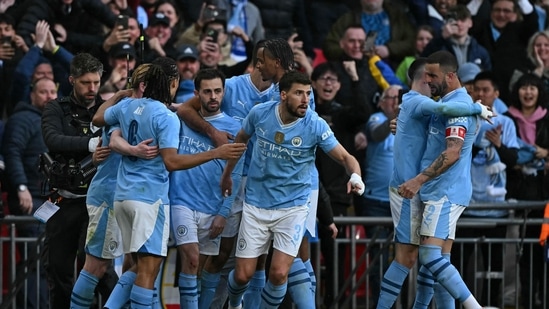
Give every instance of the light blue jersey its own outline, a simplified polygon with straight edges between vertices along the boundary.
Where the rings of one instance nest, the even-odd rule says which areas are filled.
[[[273,85],[262,91],[258,90],[251,80],[250,74],[246,74],[228,78],[225,83],[225,91],[221,106],[221,110],[241,123],[255,105],[269,101],[273,90]],[[244,156],[245,159],[243,171],[243,175],[247,175],[249,164],[251,157],[253,146],[255,142],[255,136],[251,138]]]
[[[220,181],[222,173],[226,163],[225,160],[216,159],[202,164],[190,169],[175,171],[170,174],[170,186],[169,197],[171,205],[181,205],[196,211],[212,215],[220,215],[227,218],[234,198],[234,194],[227,198],[223,198],[220,188]],[[178,154],[194,154],[208,151],[215,148],[211,140],[205,135],[190,129],[185,123],[181,123]],[[228,116],[224,112],[220,114],[203,118],[213,125],[216,129],[236,135],[241,127],[240,122]],[[235,167],[232,174],[233,184],[233,192],[237,192],[242,173],[243,157]]]
[[[480,126],[480,119],[475,116],[445,117],[447,116],[433,115],[430,121],[426,148],[421,163],[421,171],[429,166],[435,161],[446,148],[446,140],[447,136],[464,136],[464,142],[461,151],[460,158],[446,171],[441,175],[425,183],[420,192],[422,201],[438,201],[446,196],[451,204],[456,204],[464,206],[468,206],[470,202],[472,192],[471,175],[471,157],[472,147]],[[456,102],[468,102],[473,103],[471,98],[464,88],[460,88],[449,93],[442,98],[442,103],[450,105]]]
[[[258,90],[251,80],[250,74],[241,75],[232,77],[226,80],[225,85],[225,91],[221,106],[221,110],[228,115],[239,121],[241,123],[255,105],[271,100],[273,85],[262,91]]]
[[[273,86],[271,89],[270,100],[268,101],[280,101],[280,94],[279,83],[275,83],[277,84],[273,84]],[[315,164],[315,166],[311,172],[312,182],[312,186],[313,190],[318,190],[319,186],[319,176],[318,171]],[[313,110],[314,112],[316,105],[315,106],[314,92],[311,87],[311,90],[309,102],[309,109]]]
[[[178,149],[179,140],[180,122],[175,113],[169,111],[163,103],[148,98],[125,100],[125,104],[116,104],[105,111],[105,120],[107,124],[114,125],[119,124],[123,136],[132,146],[150,138],[154,139],[150,146],[158,145],[160,150],[168,148]],[[117,186],[114,201],[134,200],[152,204],[160,200],[162,204],[168,204],[168,187],[169,181],[168,174],[161,155],[149,160],[133,157],[123,156],[118,173]]]
[[[90,184],[86,200],[86,204],[88,205],[101,206],[105,201],[108,206],[112,206],[114,201],[114,196],[117,180],[117,173],[121,159],[121,155],[115,151],[111,151],[108,157],[97,166],[97,171]],[[109,145],[110,141],[110,134],[119,127],[104,126],[102,134],[102,145]],[[118,104],[121,104],[126,98]]]
[[[469,101],[458,101],[451,104],[442,104],[411,89],[409,92],[403,95],[403,102],[400,106],[400,111],[397,120],[397,130],[394,143],[394,166],[393,173],[390,185],[396,188],[406,181],[414,177],[421,171],[420,160],[424,155],[429,122],[432,114],[437,114],[451,116],[464,116],[478,114],[481,112],[480,106]]]
[[[307,110],[304,118],[300,118],[291,124],[283,124],[279,117],[278,108],[280,102],[274,101],[255,106],[244,121],[243,129],[249,136],[256,134],[257,140],[254,146],[246,187],[246,203],[262,208],[271,209],[284,208],[306,204],[309,198],[311,189],[311,173],[314,168],[316,147],[319,146],[327,153],[339,144],[327,123],[312,110]]]
[[[385,139],[379,142],[369,141],[366,150],[366,171],[364,179],[365,189],[364,196],[375,200],[389,202],[389,193],[387,189],[389,185],[390,178],[387,172],[393,169],[393,155],[394,135],[389,134]],[[369,131],[382,124],[388,120],[386,114],[379,112],[371,115],[366,125],[366,130]]]
[[[494,190],[487,189],[488,186],[505,188],[506,182],[506,175],[504,170],[498,171],[493,169],[500,164],[499,156],[494,147],[485,137],[486,131],[495,129],[501,125],[501,142],[508,148],[520,148],[517,137],[515,124],[510,118],[504,115],[499,115],[492,119],[493,124],[486,122],[482,123],[474,145],[482,149],[472,158],[471,175],[473,185],[472,202],[497,202],[505,200],[505,194],[493,194]],[[508,214],[508,210],[498,209],[490,209],[482,210],[468,209],[463,213],[471,216],[488,217],[502,217]],[[505,167],[509,169],[514,167]],[[490,175],[488,171],[492,172]]]

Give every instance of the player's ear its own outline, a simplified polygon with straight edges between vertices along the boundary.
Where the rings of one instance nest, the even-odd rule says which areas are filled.
[[[285,91],[281,91],[280,93],[281,101],[282,101],[286,100],[287,96],[287,92]]]

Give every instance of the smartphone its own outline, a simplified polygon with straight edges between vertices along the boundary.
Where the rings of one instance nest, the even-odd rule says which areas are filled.
[[[446,15],[445,19],[445,23],[450,24],[454,24],[457,20],[457,14],[454,12],[450,12]]]
[[[217,43],[218,41],[218,31],[217,31],[213,29],[208,29],[206,33],[206,36],[212,38],[210,39],[214,40],[212,41]]]
[[[12,40],[12,36],[5,36],[0,39],[0,44],[3,45],[8,44],[13,47],[14,46],[14,42]]]
[[[128,16],[124,15],[118,15],[118,16],[116,24],[122,26],[124,30],[127,30],[129,26],[128,25]]]
[[[377,32],[375,31],[368,31],[366,39],[363,46],[363,51],[370,51],[375,47],[375,43],[377,35]]]
[[[215,8],[212,8],[208,6],[207,5],[204,9],[203,13],[203,17],[206,21],[208,20],[220,18],[218,17],[222,14],[220,14],[220,11]]]

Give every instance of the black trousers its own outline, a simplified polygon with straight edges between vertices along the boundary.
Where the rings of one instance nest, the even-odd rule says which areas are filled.
[[[61,308],[69,308],[74,280],[75,268],[74,270],[75,259],[78,259],[78,265],[82,266],[85,260],[85,254],[84,247],[88,223],[88,216],[85,197],[74,199],[63,199],[57,204],[60,208],[48,221],[46,225],[46,234],[43,255],[42,257],[48,280],[50,291],[50,308],[54,309]],[[113,267],[111,266],[100,281],[97,288],[103,297],[103,301],[107,300],[118,279]]]

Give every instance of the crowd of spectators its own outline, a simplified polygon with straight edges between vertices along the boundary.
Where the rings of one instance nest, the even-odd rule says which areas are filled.
[[[549,0],[308,0],[207,0],[202,1],[180,0],[0,0],[0,115],[0,137],[11,135],[14,125],[8,126],[4,134],[4,123],[24,110],[21,106],[32,104],[36,85],[44,79],[53,80],[58,93],[47,96],[67,96],[73,87],[69,82],[69,65],[74,55],[83,52],[93,54],[104,66],[100,94],[113,93],[126,87],[133,69],[140,64],[152,62],[158,56],[168,56],[177,61],[181,82],[174,104],[181,103],[193,96],[193,79],[200,68],[218,68],[228,77],[240,75],[252,70],[251,60],[255,43],[259,40],[280,37],[288,40],[293,49],[297,68],[312,76],[319,114],[327,120],[342,145],[365,165],[367,142],[377,142],[360,133],[372,114],[380,111],[379,104],[385,90],[392,86],[408,89],[407,68],[415,58],[443,49],[455,55],[461,68],[458,72],[472,97],[478,96],[474,78],[478,72],[492,72],[490,80],[497,91],[494,108],[498,114],[506,113],[517,125],[516,135],[533,146],[534,157],[543,161],[537,173],[526,174],[513,167],[506,168],[514,177],[508,179],[507,198],[542,200],[549,198],[549,118],[545,94],[549,89],[549,41],[548,20]],[[349,215],[351,206],[360,207],[364,202],[340,193],[345,191],[346,179],[342,168],[331,164],[320,153],[317,160],[321,181],[330,197],[335,215]],[[41,179],[14,179],[12,175],[32,175],[22,167],[4,165],[4,157],[0,157],[0,167],[3,172],[2,189],[16,196],[21,184],[29,185]],[[7,155],[14,152],[7,143],[2,143],[0,154]],[[325,61],[329,64],[315,74],[313,70]],[[364,51],[364,42],[374,38],[373,45]],[[541,217],[541,213],[531,212],[531,216]],[[340,228],[340,237],[344,237],[345,230]],[[507,106],[514,106],[508,113]]]

